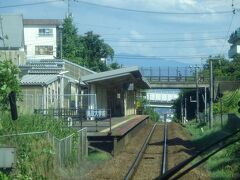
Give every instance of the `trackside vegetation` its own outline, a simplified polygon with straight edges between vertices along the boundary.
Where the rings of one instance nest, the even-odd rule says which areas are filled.
[[[160,118],[158,113],[154,111],[154,109],[150,107],[145,106],[148,104],[148,103],[146,99],[144,98],[138,98],[136,102],[136,108],[137,114],[142,114],[149,115],[149,116],[151,120],[156,122],[159,121]]]
[[[16,167],[11,171],[5,172],[5,176],[11,179],[50,179],[55,178],[58,170],[55,163],[55,152],[52,145],[48,140],[45,134],[40,134],[36,135],[28,135],[18,136],[4,137],[0,137],[0,143],[3,147],[4,145],[18,148],[17,149],[17,158]],[[75,130],[64,128],[65,127],[62,122],[52,118],[48,117],[44,117],[36,115],[20,115],[18,121],[12,121],[10,116],[7,112],[0,114],[0,136],[4,135],[21,133],[34,132],[48,131],[55,136],[60,139],[75,132]]]
[[[186,124],[186,128],[192,135],[192,141],[197,149],[200,149],[205,146],[209,145],[226,136],[232,133],[238,129],[240,129],[240,119],[238,111],[237,112],[238,106],[238,102],[240,99],[240,89],[233,91],[227,91],[223,93],[222,100],[222,108],[220,108],[220,101],[215,102],[213,106],[214,112],[214,116],[213,127],[211,130],[206,123],[196,123],[195,121],[191,121]],[[215,155],[210,158],[205,164],[206,169],[209,171],[209,174],[212,179],[240,179],[240,142],[238,142],[222,150]],[[233,138],[239,138],[240,134]],[[221,120],[221,110],[222,112],[222,123]]]
[[[238,142],[222,150],[213,156],[204,164],[205,168],[209,171],[210,179],[240,179],[240,142]],[[221,127],[221,123],[219,119],[216,119],[214,128],[210,129],[204,124],[198,124],[194,122],[191,122],[186,125],[186,129],[192,134],[192,141],[196,148],[200,149],[215,142],[220,139],[232,133],[237,130],[240,126],[240,119],[233,115],[223,122],[223,128]],[[234,137],[233,139],[240,137],[238,133],[238,137]]]

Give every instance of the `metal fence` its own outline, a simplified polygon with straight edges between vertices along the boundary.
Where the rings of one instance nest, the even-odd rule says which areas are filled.
[[[5,144],[6,145],[16,146],[16,147],[20,144],[17,144],[19,141],[13,139],[14,136],[18,137],[22,136],[32,138],[36,136],[37,135],[40,139],[40,136],[44,136],[41,138],[47,138],[53,146],[56,156],[55,155],[57,165],[60,167],[68,166],[69,165],[80,162],[84,157],[87,157],[88,153],[87,128],[83,128],[75,133],[68,136],[62,139],[59,139],[47,131],[35,132],[22,133],[5,135],[0,136],[0,142]],[[5,139],[3,138],[11,138],[12,141]]]
[[[74,108],[79,109],[77,108],[86,109],[93,109],[97,107],[97,101],[96,94],[66,94],[62,95],[52,94],[45,95],[41,94],[23,94],[21,95],[20,96],[20,100],[18,103],[18,105],[20,112],[25,113],[33,113],[35,108],[36,109],[45,109],[70,108]]]
[[[63,121],[67,127],[83,128],[87,127],[88,128],[88,132],[98,132],[104,129],[108,128],[108,133],[111,133],[112,127],[112,120],[111,109],[71,109],[63,108],[65,109],[58,108],[60,109],[35,109],[34,112],[41,115],[46,116],[50,116],[54,117]]]
[[[141,69],[141,72],[145,78],[146,78],[151,82],[180,82],[178,83],[185,82],[195,82],[196,80],[196,75],[194,70],[187,67],[143,67]],[[201,75],[200,74],[198,78],[199,83],[203,83],[208,82],[209,77],[205,77]]]
[[[77,134],[72,134],[62,139],[59,139],[57,138],[53,135],[49,133],[47,133],[48,138],[53,146],[55,150],[56,154],[56,158],[59,165],[61,167],[67,166],[76,162],[80,162],[82,159],[88,155],[88,147],[87,134],[87,130],[88,129],[84,128],[78,131],[77,130]]]

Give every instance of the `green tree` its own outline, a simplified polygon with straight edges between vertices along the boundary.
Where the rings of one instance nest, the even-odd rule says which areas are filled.
[[[7,60],[3,61],[0,61],[0,110],[6,110],[8,106],[9,102],[8,98],[8,94],[13,91],[14,92],[18,95],[19,95],[20,89],[20,83],[18,77],[19,70],[16,65],[15,65],[11,62],[13,61]]]
[[[105,43],[103,39],[100,39],[100,36],[96,34],[95,34],[92,31],[85,33],[85,35],[81,37],[81,44],[84,46],[80,55],[82,56],[84,63],[86,67],[90,68],[95,71],[105,71],[109,69],[105,63],[101,61],[101,58],[109,59],[112,60],[114,55],[114,51],[109,45]]]
[[[63,24],[62,39],[62,45],[63,53],[62,51],[63,57],[64,58],[66,58],[70,60],[74,60],[79,54],[80,50],[81,52],[82,47],[79,42],[79,38],[80,38],[77,33],[78,32],[77,28],[73,25],[73,21],[72,17],[66,17],[64,20]]]
[[[114,70],[114,69],[118,69],[121,68],[121,64],[120,66],[119,64],[115,62],[110,64],[110,68]]]
[[[102,62],[101,59],[104,58],[112,61],[114,56],[114,51],[111,47],[111,46],[104,42],[104,40],[97,34],[95,34],[91,31],[90,31],[86,33],[82,36],[78,35],[78,29],[74,26],[72,17],[68,17],[64,19],[63,28],[63,35],[62,33],[63,40],[62,44],[63,52],[63,58],[65,58],[73,62],[86,67],[90,69],[98,72],[101,71],[105,71],[111,69],[115,69],[120,68],[120,64],[119,66],[118,63],[113,63],[109,65],[106,65],[106,63]]]
[[[213,69],[213,73],[215,77],[222,77],[231,76],[231,73],[230,75],[229,70],[231,62],[224,57],[222,56],[216,56],[212,57],[210,56],[207,60],[203,67],[203,69],[200,73],[200,75],[204,76],[205,77],[210,77],[209,72],[210,68],[209,66],[211,59],[212,61]]]
[[[238,79],[240,78],[240,55],[236,55],[238,56],[235,56],[233,60],[232,60],[228,69],[229,75],[231,75],[233,78]]]

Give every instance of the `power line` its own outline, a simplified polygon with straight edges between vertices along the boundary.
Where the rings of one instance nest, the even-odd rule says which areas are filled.
[[[227,39],[229,36],[230,31],[233,21],[235,13],[232,14],[232,15],[228,29],[226,37],[221,49],[220,54],[222,54],[222,52],[226,44]]]
[[[65,0],[50,0],[48,1],[43,1],[31,3],[27,3],[21,4],[10,5],[0,6],[1,9],[6,8],[11,8],[25,6],[42,5],[41,4],[53,3],[63,1]]]
[[[191,39],[174,39],[158,40],[125,40],[109,39],[104,39],[105,41],[112,42],[126,42],[133,43],[131,42],[136,43],[134,42],[138,43],[136,42],[147,43],[161,42],[165,43],[163,42],[181,42],[196,41],[205,41],[220,40],[225,40],[226,37],[217,37],[215,38],[207,38]]]
[[[228,31],[196,31],[194,32],[144,32],[139,34],[142,35],[176,35],[174,34],[178,35],[189,34],[189,35],[200,34],[216,34],[225,33]],[[113,36],[117,35],[115,36],[124,35],[133,35],[130,33],[101,33],[100,35],[109,36]]]
[[[133,12],[138,13],[155,14],[159,14],[172,15],[196,15],[213,14],[229,14],[233,12],[234,11],[223,11],[207,12],[209,11],[201,12],[172,12],[156,11],[139,10],[133,9],[121,8],[119,7],[111,6],[100,4],[94,3],[78,0],[74,0],[74,1],[79,3],[88,5],[92,6],[105,8],[109,9],[113,9],[123,11]]]
[[[113,56],[116,58],[123,59],[137,59],[141,60],[142,58],[142,60],[147,59],[153,59],[151,60],[158,59],[167,59],[165,58],[174,59],[194,59],[207,58],[210,56],[207,54],[203,55],[202,53],[202,55],[198,55],[184,56],[165,56],[167,55],[161,56],[146,56],[130,55],[117,55]]]
[[[178,46],[180,47],[174,46],[147,46],[143,45],[139,46],[129,46],[125,45],[127,46],[111,46],[114,48],[123,48],[138,47],[136,48],[143,47],[147,48],[160,49],[174,48],[181,49],[188,49],[203,48],[220,48],[221,46],[222,45],[208,46]]]
[[[108,28],[113,29],[119,29],[117,30],[122,29],[120,27],[116,27],[103,25],[93,24],[88,24],[82,23],[76,22],[78,23],[74,23],[77,24],[86,26],[90,26],[103,28],[107,28],[110,29]]]

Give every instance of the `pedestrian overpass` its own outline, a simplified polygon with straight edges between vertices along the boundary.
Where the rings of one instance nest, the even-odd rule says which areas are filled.
[[[141,69],[141,73],[142,73],[144,78],[146,78],[149,82],[151,86],[151,89],[193,89],[197,87],[202,88],[208,88],[209,86],[209,79],[208,77],[198,76],[197,70],[192,71],[192,70],[186,67],[163,67],[165,68],[157,67],[142,67]],[[198,79],[198,81],[195,80]]]

